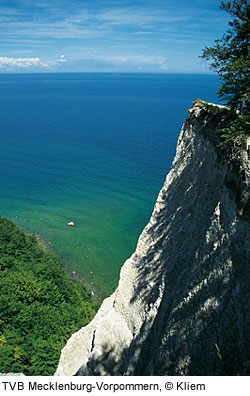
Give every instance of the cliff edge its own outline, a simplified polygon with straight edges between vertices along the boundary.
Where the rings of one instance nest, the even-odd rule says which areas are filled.
[[[222,113],[226,108],[196,101],[190,111],[190,117],[184,122],[178,142],[174,161],[155,205],[150,221],[141,234],[134,254],[126,261],[121,270],[119,284],[115,292],[105,300],[92,322],[71,337],[62,351],[56,375],[250,375],[250,242],[250,211],[249,194],[250,172],[250,151],[247,143],[233,154],[219,148],[215,131]]]

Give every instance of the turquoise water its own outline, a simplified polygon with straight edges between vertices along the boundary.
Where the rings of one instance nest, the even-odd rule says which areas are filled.
[[[16,75],[0,75],[0,126],[0,215],[11,219],[27,232],[40,234],[51,250],[58,254],[68,271],[74,271],[78,277],[85,279],[87,285],[101,298],[111,293],[116,286],[121,265],[133,252],[139,235],[149,219],[156,198],[172,162],[180,129],[194,98],[198,97],[208,101],[217,101],[217,77],[212,75],[138,74],[22,74]],[[75,227],[67,227],[68,221],[74,221]]]

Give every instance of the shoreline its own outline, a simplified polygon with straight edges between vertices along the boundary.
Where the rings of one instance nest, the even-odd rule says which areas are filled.
[[[43,248],[47,250],[48,250],[49,247],[48,244],[42,236],[36,232],[33,234],[29,234],[27,235],[33,236],[39,245]]]
[[[32,234],[28,234],[28,235],[33,236],[38,244],[45,250],[55,255],[58,259],[62,265],[64,271],[72,280],[76,280],[80,282],[83,288],[84,287],[89,293],[90,291],[92,301],[97,303],[101,303],[106,297],[107,296],[103,296],[103,292],[97,288],[90,282],[88,282],[84,276],[80,273],[73,270],[67,266],[65,264],[58,254],[51,248],[52,244],[50,241],[48,243],[42,235],[36,232]]]

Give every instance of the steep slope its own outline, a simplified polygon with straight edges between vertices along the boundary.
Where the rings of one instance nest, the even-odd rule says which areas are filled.
[[[121,270],[119,285],[113,295],[105,300],[93,321],[72,336],[62,351],[56,375],[230,375],[250,373],[250,334],[249,330],[250,288],[250,266],[249,187],[250,175],[249,150],[247,146],[233,154],[218,148],[215,130],[226,110],[220,106],[209,105],[196,101],[190,112],[190,118],[185,121],[178,141],[175,159],[158,198],[150,221],[141,234],[135,253],[125,263]]]

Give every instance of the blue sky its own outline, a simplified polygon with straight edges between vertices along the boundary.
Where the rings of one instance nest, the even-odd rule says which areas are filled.
[[[198,57],[205,45],[213,45],[215,39],[220,37],[226,32],[229,15],[220,9],[221,0],[0,0],[0,73],[12,72],[146,72],[209,73],[208,65]]]

